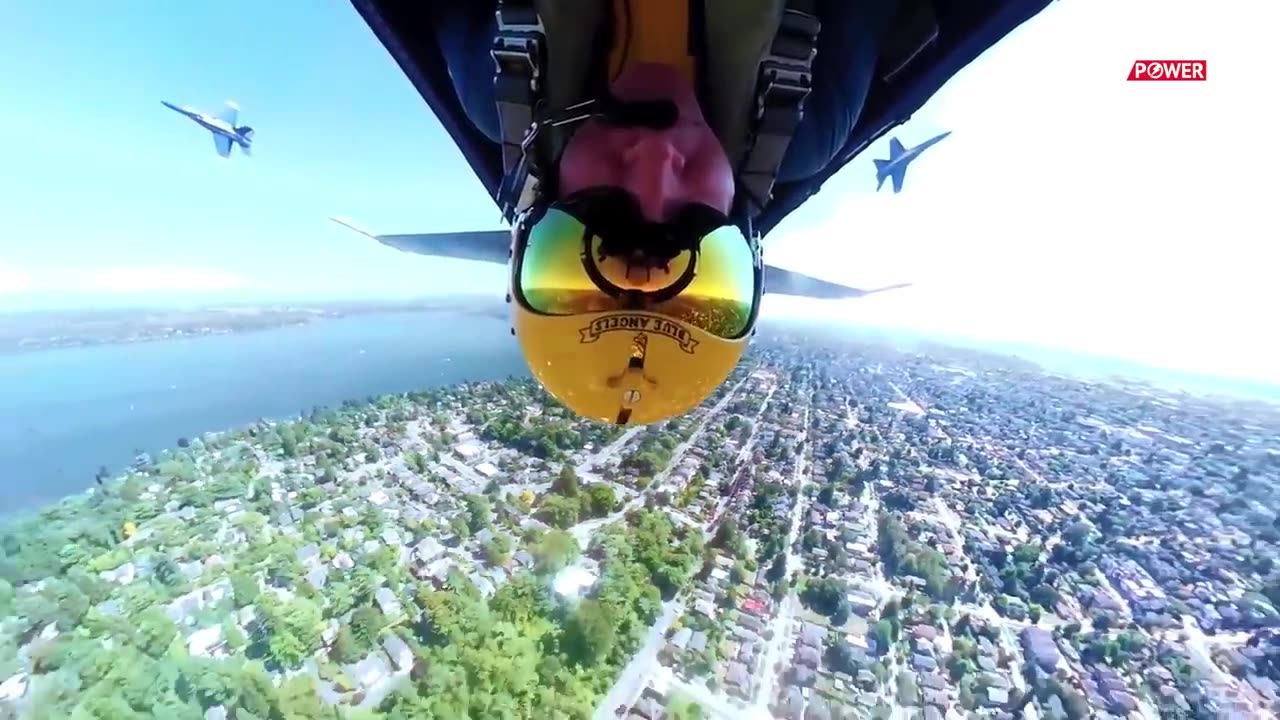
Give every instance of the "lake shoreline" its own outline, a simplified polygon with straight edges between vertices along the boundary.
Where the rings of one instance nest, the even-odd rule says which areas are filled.
[[[336,319],[416,313],[455,313],[461,315],[506,318],[506,307],[485,297],[473,299],[452,299],[446,302],[376,304],[362,305],[339,304],[235,305],[182,310],[93,310],[32,312],[0,315],[0,356],[143,343],[270,331]]]
[[[432,311],[391,313],[341,318],[261,331],[13,354],[0,356],[0,415],[19,419],[0,430],[0,507],[39,505],[89,488],[102,465],[114,474],[142,452],[154,452],[173,446],[178,438],[243,427],[265,418],[298,417],[317,407],[334,407],[345,401],[460,383],[528,375],[505,321],[465,313]]]
[[[0,355],[0,416],[19,419],[0,430],[0,508],[37,506],[91,488],[100,466],[114,472],[128,466],[140,451],[154,452],[173,446],[177,439],[247,426],[260,420],[300,417],[316,407],[334,407],[345,401],[468,382],[529,375],[506,319],[479,307],[450,312],[439,309],[351,316],[261,331]],[[1276,403],[1273,398],[1233,390],[1231,382],[1192,389],[1156,374],[1134,379],[1149,387],[1177,387],[1191,395],[1240,402]],[[1084,361],[1071,372],[1069,354],[1057,362],[1014,352],[1048,374],[1063,374],[1107,384],[1136,374],[1122,364],[1110,379]],[[896,342],[869,332],[863,336],[869,343]],[[993,348],[982,351],[993,363],[1006,356]],[[761,329],[785,329],[790,323],[764,322]],[[848,338],[851,332],[832,329]]]

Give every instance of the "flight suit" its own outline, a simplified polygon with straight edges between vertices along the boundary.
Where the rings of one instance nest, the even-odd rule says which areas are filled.
[[[817,12],[822,25],[813,72],[813,89],[806,102],[805,114],[788,147],[777,179],[782,183],[802,180],[820,173],[835,158],[856,124],[874,77],[879,50],[879,40],[889,25],[897,8],[897,0],[817,0]],[[499,143],[501,139],[494,87],[494,64],[489,54],[496,28],[495,3],[475,0],[468,2],[431,2],[436,34],[459,98],[471,121],[490,139]]]

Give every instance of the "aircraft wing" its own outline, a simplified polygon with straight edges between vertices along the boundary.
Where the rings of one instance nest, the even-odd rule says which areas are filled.
[[[510,260],[511,234],[509,230],[408,234],[378,235],[363,229],[344,219],[333,217],[333,221],[358,233],[399,251],[424,255],[505,264]],[[768,293],[824,299],[854,298],[907,286],[897,285],[869,290],[858,289],[819,279],[773,266],[765,267],[765,288]]]
[[[344,219],[333,217],[333,221],[382,244],[403,252],[432,256],[469,260],[499,264],[506,264],[510,258],[511,232],[506,230],[408,234],[377,235],[367,231]]]
[[[907,163],[900,163],[895,166],[891,173],[894,194],[900,193],[903,187],[907,167]]]
[[[216,151],[221,157],[226,158],[230,156],[232,149],[232,140],[226,136],[216,133],[212,133],[215,144]]]
[[[764,282],[766,293],[822,299],[839,299],[858,298],[873,294],[906,287],[911,284],[900,284],[867,290],[855,288],[801,274],[771,265],[766,265]]]

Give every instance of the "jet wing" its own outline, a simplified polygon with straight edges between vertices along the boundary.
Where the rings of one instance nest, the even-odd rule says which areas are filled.
[[[474,231],[467,232],[377,235],[369,232],[344,219],[334,217],[329,219],[358,233],[399,251],[416,254],[502,264],[506,264],[510,258],[511,234],[510,230]]]
[[[766,264],[764,283],[766,292],[770,294],[784,295],[823,299],[838,299],[859,298],[868,295],[906,287],[911,284],[900,284],[867,290],[855,288],[816,278]]]
[[[226,158],[230,156],[232,149],[232,142],[230,138],[216,133],[212,133],[215,144],[216,151],[221,157]]]
[[[355,225],[347,220],[334,217],[330,220],[399,251],[424,255],[505,264],[510,260],[511,234],[509,230],[475,231],[465,232],[380,235],[374,234]],[[773,266],[765,267],[765,289],[768,293],[824,299],[854,298],[907,286],[897,285],[870,290],[858,289],[819,279]]]
[[[900,193],[903,187],[907,167],[907,163],[904,162],[894,165],[891,176],[894,194]]]

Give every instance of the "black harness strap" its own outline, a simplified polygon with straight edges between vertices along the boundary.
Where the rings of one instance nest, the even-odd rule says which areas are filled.
[[[497,29],[491,53],[495,63],[495,88],[501,133],[504,174],[497,199],[505,218],[510,221],[518,209],[531,181],[536,183],[536,177],[531,173],[526,138],[530,136],[536,119],[535,112],[544,91],[543,82],[545,39],[542,24],[531,0],[498,0]]]
[[[812,66],[817,50],[817,41],[821,26],[816,14],[815,0],[787,0],[786,8],[769,51],[760,64],[752,139],[745,157],[737,173],[739,189],[738,209],[748,221],[758,215],[769,201],[776,178],[792,137],[803,116],[804,103],[812,87]]]

